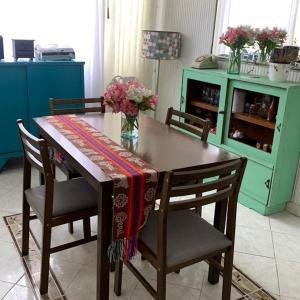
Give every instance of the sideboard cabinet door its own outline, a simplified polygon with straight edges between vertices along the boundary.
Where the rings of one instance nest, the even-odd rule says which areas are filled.
[[[84,97],[83,72],[83,63],[77,63],[71,64],[65,63],[51,63],[47,64],[31,65],[28,69],[28,94],[30,123],[30,128],[31,132],[36,133],[36,127],[32,119],[40,116],[49,115],[49,103],[48,105],[49,98],[77,98]]]
[[[184,70],[182,81],[182,93],[181,97],[180,110],[210,121],[210,132],[208,138],[208,142],[216,144],[220,144],[222,139],[225,108],[225,104],[227,88],[227,78],[212,76],[208,74],[202,74],[194,70]]]
[[[10,155],[9,153],[21,151],[21,146],[16,124],[16,119],[23,119],[25,123],[28,123],[27,112],[27,95],[26,72],[26,66],[13,66],[15,67],[5,66],[1,66],[0,69],[0,136],[1,139],[0,144],[0,154]]]

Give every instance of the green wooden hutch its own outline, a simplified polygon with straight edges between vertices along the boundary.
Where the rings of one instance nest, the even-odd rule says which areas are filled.
[[[249,158],[239,197],[239,202],[265,215],[271,214],[283,210],[287,202],[291,199],[295,177],[297,169],[300,149],[300,84],[292,82],[272,82],[266,77],[243,74],[239,75],[228,75],[225,70],[199,70],[187,67],[183,72],[181,102],[181,110],[211,121],[211,131],[207,141],[228,151]]]
[[[45,62],[41,61],[24,61],[10,62],[0,61],[0,101],[1,105],[0,114],[0,134],[1,138],[0,145],[0,171],[8,159],[14,157],[22,156],[22,149],[19,136],[17,131],[16,120],[20,118],[24,121],[25,125],[32,133],[37,134],[37,130],[33,121],[34,117],[41,116],[49,114],[49,107],[48,102],[50,97],[57,98],[80,98],[84,97],[84,62],[68,61],[63,61],[59,62],[49,61]]]

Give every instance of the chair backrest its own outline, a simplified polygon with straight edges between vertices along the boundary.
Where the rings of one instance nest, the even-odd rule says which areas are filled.
[[[48,152],[48,147],[47,142],[43,139],[39,139],[34,136],[28,132],[25,128],[21,119],[20,118],[17,122],[24,153],[23,181],[23,197],[25,197],[25,190],[31,188],[31,167],[34,167],[38,169],[38,171],[44,175],[45,182],[44,211],[44,219],[46,223],[52,217],[53,207],[54,180],[54,176],[52,170]]]
[[[104,99],[105,98],[102,97],[98,98],[87,98],[65,99],[58,99],[50,98],[49,101],[49,107],[51,115],[71,114],[84,113],[93,112],[97,112],[104,113],[105,111]],[[94,104],[97,106],[90,107],[86,107],[85,104]],[[74,105],[82,105],[79,107],[74,107]],[[66,107],[69,106],[71,107]]]
[[[208,120],[205,120],[190,114],[176,110],[172,107],[171,106],[168,110],[165,123],[168,125],[172,125],[190,132],[198,136],[199,136],[202,141],[207,141],[208,133],[209,133],[210,123]],[[173,118],[174,116],[178,116],[177,120]],[[180,119],[184,119],[183,123]]]
[[[26,130],[21,119],[17,119],[17,124],[19,131],[24,154],[24,171],[30,178],[31,170],[31,166],[36,168],[40,173],[44,174],[46,182],[53,182],[53,174],[49,157],[48,151],[48,147],[47,142],[43,139],[39,139],[37,138]],[[30,187],[31,186],[26,186],[25,189]]]
[[[166,241],[166,230],[168,213],[179,210],[185,210],[199,207],[216,202],[216,207],[221,203],[225,209],[223,210],[224,216],[223,215],[224,226],[216,226],[219,230],[223,231],[225,227],[225,218],[226,220],[226,235],[230,240],[234,241],[237,199],[247,160],[246,158],[239,158],[229,162],[219,163],[212,166],[190,170],[186,170],[173,172],[167,172],[164,177],[162,193],[160,205],[158,213],[158,245],[163,248]],[[170,202],[170,197],[186,196],[191,194],[191,198],[187,200],[175,201]],[[187,185],[187,181],[196,183]],[[215,226],[217,221],[215,213]],[[158,251],[164,251],[164,249],[158,249]]]

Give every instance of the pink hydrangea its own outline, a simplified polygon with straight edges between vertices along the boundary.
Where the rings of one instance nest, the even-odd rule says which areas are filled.
[[[133,102],[128,100],[125,100],[121,102],[120,107],[120,111],[124,113],[128,116],[135,117],[133,116],[137,116],[138,112],[138,108]]]
[[[226,32],[221,35],[219,39],[219,43],[222,43],[227,46],[231,48],[231,50],[242,50],[245,46],[254,44],[254,39],[255,33],[253,29],[249,26],[242,26],[242,25],[235,28],[231,27],[228,27]]]
[[[151,107],[154,108],[157,106],[158,101],[158,97],[155,95],[154,95],[150,98],[149,102]]]
[[[145,88],[145,86],[141,83],[138,81],[134,79],[132,80],[128,80],[127,84],[128,86],[132,86],[138,88]]]
[[[268,27],[261,29],[257,28],[255,31],[256,37],[256,42],[260,50],[260,53],[262,57],[266,58],[270,56],[271,52],[275,47],[280,46],[286,41],[287,35],[287,31],[282,29],[278,29],[277,27],[272,27],[274,28],[270,29]]]
[[[104,93],[104,101],[105,105],[110,106],[114,113],[122,112],[129,116],[136,116],[139,110],[145,111],[148,110],[154,110],[157,104],[157,96],[153,94],[150,90],[146,89],[145,86],[136,80],[130,80],[126,83],[113,83],[109,85],[106,89]]]

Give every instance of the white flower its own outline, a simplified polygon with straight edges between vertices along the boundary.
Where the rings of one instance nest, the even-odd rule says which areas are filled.
[[[148,89],[144,89],[143,92],[144,97],[148,97],[147,98],[152,96],[153,95],[152,91]]]
[[[141,89],[140,88],[132,87],[134,86],[129,86],[128,90],[127,91],[127,96],[128,100],[129,100],[133,101],[137,103],[141,103],[143,100],[143,93]]]

